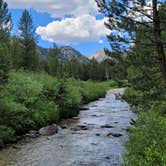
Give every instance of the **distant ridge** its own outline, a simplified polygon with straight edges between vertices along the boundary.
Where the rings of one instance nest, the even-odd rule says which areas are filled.
[[[88,57],[90,60],[94,58],[98,63],[100,63],[105,60],[110,58],[105,54],[105,52],[103,48],[102,50],[98,51],[94,54]]]
[[[80,62],[85,63],[89,62],[89,59],[80,53],[80,52],[69,46],[62,46],[64,47],[60,47],[61,52],[60,59],[61,62],[64,63],[70,60],[75,57],[76,58],[80,61]],[[47,58],[49,52],[49,48],[44,48],[40,46],[37,46],[37,49],[39,53],[41,56],[42,57],[45,59]]]

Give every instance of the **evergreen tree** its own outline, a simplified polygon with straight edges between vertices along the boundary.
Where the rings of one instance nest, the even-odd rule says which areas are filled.
[[[30,14],[27,10],[24,10],[21,17],[18,28],[20,33],[21,50],[21,65],[24,69],[33,70],[37,70],[39,65],[39,55],[37,54],[36,47],[36,40],[35,42],[36,37],[35,33],[35,29],[32,18]]]
[[[76,79],[82,79],[83,72],[83,68],[82,63],[77,59],[79,58],[73,57],[72,58],[72,59],[68,61],[65,65],[66,69],[66,72],[69,74],[67,75]]]
[[[93,58],[90,62],[89,65],[88,69],[89,71],[88,70],[89,76],[89,78],[93,80],[99,80],[99,76],[98,73],[99,73],[98,69],[98,65],[99,65],[97,61]]]
[[[164,44],[165,42],[162,37],[164,31],[166,31],[165,27],[162,26],[163,23],[165,23],[166,17],[165,12],[166,10],[164,6],[165,6],[165,2],[163,1],[151,0],[152,1],[138,0],[134,0],[136,1],[130,0],[109,0],[111,1],[103,0],[96,0],[97,3],[102,12],[103,12],[107,15],[109,19],[106,25],[109,29],[115,31],[109,35],[108,38],[110,40],[110,44],[112,48],[115,52],[122,52],[132,48],[133,44],[140,43],[145,46],[152,47],[150,48],[155,47],[156,51],[156,56],[158,60],[160,68],[160,72],[161,72],[164,79],[166,82],[166,58],[164,50]],[[135,34],[139,32],[140,30],[143,31],[144,35],[145,36],[150,39],[147,43],[141,43],[141,41],[135,40]],[[148,36],[149,29],[151,31],[152,36]],[[143,29],[139,29],[140,26],[147,27]]]
[[[7,3],[2,0],[0,0],[0,42],[6,42],[6,40],[8,40],[12,26],[11,15],[8,10],[8,6]]]
[[[19,69],[21,66],[21,52],[22,50],[21,49],[20,40],[15,36],[11,38],[11,53],[13,64],[13,68],[15,69]]]
[[[60,68],[59,55],[60,57],[60,50],[54,43],[53,48],[51,48],[48,54],[47,65],[47,67],[48,73],[54,76],[62,77],[59,75],[61,75]]]
[[[7,3],[2,0],[0,0],[0,81],[1,83],[6,81],[8,77],[8,70],[10,69],[11,65],[10,47],[9,37],[10,35],[11,27],[12,29],[11,22],[11,16],[9,12],[8,11],[8,7]]]

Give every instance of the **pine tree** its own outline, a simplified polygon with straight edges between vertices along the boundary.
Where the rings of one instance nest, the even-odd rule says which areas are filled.
[[[11,53],[13,64],[13,68],[15,69],[19,69],[21,66],[21,52],[22,50],[21,49],[20,40],[15,36],[11,38]]]
[[[151,0],[152,1],[140,0],[109,0],[111,1],[103,0],[96,0],[97,3],[102,13],[103,11],[109,19],[106,25],[112,31],[108,38],[110,40],[110,44],[112,48],[115,52],[122,52],[131,49],[136,42],[141,44],[147,47],[155,47],[156,51],[156,56],[158,60],[160,68],[160,73],[161,71],[162,75],[166,83],[166,58],[164,50],[165,41],[162,36],[164,32],[166,30],[164,26],[161,25],[165,23],[166,17],[165,12],[166,14],[165,2],[163,1]],[[143,31],[144,35],[145,36],[151,40],[146,43],[141,43],[141,41],[135,40],[135,34],[139,32],[140,30]],[[152,36],[148,36],[149,29],[152,33]],[[139,29],[140,26],[147,27],[143,29]]]
[[[8,7],[7,3],[2,0],[0,0],[0,83],[5,82],[7,80],[8,76],[8,72],[11,66],[10,46],[10,39],[9,39],[11,28],[12,28],[11,23],[11,16],[9,12],[8,11]]]
[[[9,37],[12,26],[11,15],[8,10],[8,6],[7,3],[2,0],[0,0],[0,42],[2,42],[6,41]]]
[[[39,55],[37,54],[36,47],[36,40],[35,29],[32,18],[30,14],[27,10],[24,10],[21,17],[18,28],[19,29],[21,45],[21,66],[26,70],[37,70],[39,65]]]
[[[59,58],[60,54],[60,50],[54,43],[53,48],[51,48],[48,54],[47,65],[47,69],[49,74],[52,74],[50,75],[61,77],[60,74],[61,76],[60,67],[61,67],[60,65]]]
[[[98,69],[98,65],[99,65],[97,61],[93,58],[89,63],[89,69],[88,67],[89,72],[88,70],[89,76],[89,78],[93,80],[99,80],[99,74],[97,73],[99,73]]]

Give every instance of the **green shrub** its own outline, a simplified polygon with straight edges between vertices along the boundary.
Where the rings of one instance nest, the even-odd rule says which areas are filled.
[[[144,96],[143,92],[142,92],[138,90],[136,90],[132,88],[127,88],[127,89],[124,94],[123,97],[123,99],[127,101],[129,103],[136,106],[145,102],[144,97]]]
[[[112,80],[113,81],[109,81],[109,86],[112,87],[118,87],[118,83],[116,81]]]
[[[54,102],[46,101],[38,101],[33,107],[33,113],[32,118],[35,123],[35,128],[38,128],[46,125],[50,123],[57,123],[59,119],[59,112],[57,107]]]
[[[33,104],[39,97],[42,91],[43,86],[42,85],[41,83],[37,81],[32,79],[30,76],[25,73],[20,72],[14,73],[13,71],[10,75],[10,79],[8,84],[7,87],[7,88],[13,97],[16,101],[24,104],[27,105]]]
[[[129,134],[129,138],[126,144],[125,163],[124,165],[129,166],[165,166],[166,162],[166,118],[163,117],[154,112],[149,112],[147,113],[143,113],[141,114],[136,122],[135,127],[131,129]]]
[[[157,101],[159,102],[154,102],[151,104],[151,108],[150,111],[155,112],[155,111],[161,115],[166,116],[166,101]]]
[[[3,125],[0,125],[0,139],[5,141],[6,142],[11,142],[13,139],[15,131],[11,128]]]
[[[105,83],[96,83],[88,81],[86,82],[81,82],[79,83],[81,96],[82,96],[82,103],[87,103],[91,101],[95,100],[101,97],[104,97],[106,92],[110,87],[109,86],[109,82]]]
[[[128,81],[129,80],[117,80],[117,83],[118,87],[129,87],[130,85]]]
[[[77,86],[73,86],[72,82],[63,80],[60,80],[58,88],[58,93],[57,97],[56,102],[59,107],[60,113],[60,117],[63,118],[69,118],[75,116],[79,113],[79,106],[81,103],[81,96],[80,94]]]
[[[12,128],[16,131],[17,134],[23,133],[27,131],[31,128],[32,128],[34,124],[31,118],[31,112],[23,105],[19,103],[14,102],[11,98],[4,97],[3,99],[0,99],[0,106],[1,104],[0,111],[0,125],[6,125]]]

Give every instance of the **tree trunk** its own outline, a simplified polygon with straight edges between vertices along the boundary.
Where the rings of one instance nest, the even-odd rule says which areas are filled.
[[[160,65],[160,69],[165,82],[166,82],[166,59],[164,51],[163,42],[162,44],[161,31],[160,22],[159,13],[157,8],[158,2],[157,4],[157,0],[152,0],[153,10],[153,19],[154,27],[154,31],[156,46],[156,50],[157,52]]]

